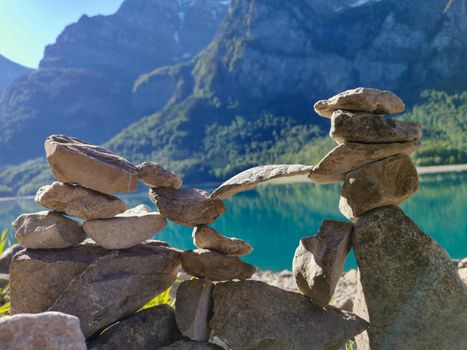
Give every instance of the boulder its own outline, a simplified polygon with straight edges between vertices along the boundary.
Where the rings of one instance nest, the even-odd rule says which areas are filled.
[[[349,251],[351,247],[350,242],[353,229],[353,225],[350,223],[331,220],[325,220],[319,230],[316,236],[307,237],[302,239],[295,253],[293,261],[293,272],[298,289],[305,295],[313,300],[314,302],[323,307],[329,304],[334,293],[337,284],[342,273],[343,267]]]
[[[150,238],[164,228],[166,224],[166,220],[157,212],[152,212],[148,206],[143,205],[130,209],[123,213],[109,219],[99,219],[86,221],[83,225],[84,231],[99,245],[107,249],[124,249],[129,248],[141,243]]]
[[[345,180],[341,193],[339,205],[339,209],[344,216],[351,220],[355,220],[364,213],[372,209],[389,205],[398,205],[408,198],[418,190],[418,178],[417,171],[409,156],[403,154],[399,154],[364,166],[347,174]]]
[[[126,204],[121,200],[114,196],[102,193],[77,185],[72,185],[59,182],[54,182],[53,184],[44,186],[39,189],[35,197],[35,202],[49,209],[86,220],[95,219],[111,218],[118,214],[124,212],[127,208]]]
[[[47,138],[45,142],[45,148],[47,159],[53,174],[58,181],[73,184],[78,184],[83,186],[104,193],[121,192],[133,192],[137,191],[138,170],[135,166],[123,158],[102,147],[90,144],[72,137],[61,135],[52,135]]]
[[[315,112],[322,117],[330,118],[333,112],[340,110],[366,112],[376,114],[394,114],[403,112],[405,110],[405,106],[403,102],[400,98],[390,91],[359,87],[359,88],[348,90],[338,94],[326,100],[321,100],[314,104],[314,108]]]
[[[135,312],[158,294],[166,290],[175,281],[177,272],[180,266],[180,253],[173,249],[164,247],[152,242],[139,245],[129,249],[109,251],[90,243],[83,244],[63,250],[24,250],[16,255],[11,265],[11,313],[29,312],[33,313],[48,310],[59,311],[79,317],[83,333],[87,337],[118,320]]]
[[[192,236],[193,236],[193,242],[196,247],[206,249],[213,250],[222,253],[226,255],[241,256],[247,255],[253,251],[253,247],[246,242],[240,239],[236,238],[228,238],[224,236],[214,229],[208,226],[205,225],[194,228]]]
[[[259,281],[248,281],[217,283],[213,291],[214,313],[210,325],[218,337],[234,350],[246,349],[255,350],[277,350],[281,349],[294,350],[337,349],[347,341],[367,328],[367,322],[352,314],[330,307],[323,309],[309,299],[300,294],[280,289]]]
[[[77,317],[57,312],[46,312],[38,314],[22,314],[11,316],[5,316],[0,319],[0,349],[10,350],[87,350],[86,346],[85,339],[80,329],[79,319]]]
[[[372,210],[360,217],[355,225],[352,241],[360,273],[360,277],[370,323],[368,330],[369,344],[372,349],[467,349],[467,288],[462,282],[454,265],[445,250],[419,229],[415,223],[405,215],[399,207],[389,206]],[[365,349],[365,344],[357,344],[359,349]],[[362,308],[357,303],[356,308]]]
[[[96,339],[91,341],[88,345],[88,350],[133,350],[156,349],[173,343],[181,338],[180,332],[179,332],[175,321],[174,310],[168,305],[159,305],[138,312],[122,320],[100,334]]]
[[[382,143],[405,142],[420,140],[422,133],[422,129],[420,124],[415,122],[407,122],[394,119],[387,119],[383,116],[367,113],[355,113],[347,111],[338,110],[332,114],[330,136],[339,143],[355,142],[368,143]]]
[[[213,281],[221,281],[237,279],[242,280],[250,278],[256,270],[255,267],[243,261],[236,256],[227,256],[214,251],[202,249],[197,249],[195,250],[187,250],[182,253],[182,267],[184,271],[193,276],[207,278]]]
[[[162,350],[223,350],[223,348],[215,344],[203,342],[190,341],[186,340],[180,340],[168,346],[166,346],[159,349]]]
[[[182,184],[182,179],[174,173],[167,170],[161,165],[157,163],[151,162],[144,162],[137,165],[139,179],[145,184],[151,187],[156,188],[171,188],[178,189]]]
[[[10,265],[14,255],[19,251],[23,250],[25,248],[21,246],[22,245],[16,243],[9,247],[4,250],[0,255],[0,273],[8,274],[9,273]]]
[[[309,177],[313,182],[325,184],[337,182],[345,180],[346,174],[365,165],[388,157],[394,155],[402,153],[410,155],[420,147],[420,141],[411,141],[413,142],[382,144],[371,144],[349,143],[338,146],[329,152],[313,169]]]
[[[216,218],[225,212],[225,208],[221,199],[209,198],[209,193],[205,191],[197,189],[181,189],[159,188],[152,188],[149,192],[149,197],[157,206],[162,216],[179,224],[193,227],[208,224],[214,222]]]
[[[184,336],[192,340],[203,342],[209,341],[211,330],[209,326],[209,322],[212,315],[212,290],[214,286],[210,280],[206,279],[195,279],[185,281],[180,284],[177,290],[176,297],[175,312],[176,320],[178,328]]]
[[[226,199],[237,193],[253,189],[259,184],[262,183],[283,178],[298,177],[305,177],[309,174],[313,167],[312,166],[297,164],[283,164],[281,165],[270,165],[260,166],[248,169],[238,174],[226,181],[213,191],[210,196],[212,198]]]
[[[16,233],[15,238],[24,248],[39,249],[45,249],[64,248],[69,247],[84,240],[86,236],[80,223],[64,216],[62,214],[55,212],[42,211],[42,212],[23,214],[18,217],[12,224]]]

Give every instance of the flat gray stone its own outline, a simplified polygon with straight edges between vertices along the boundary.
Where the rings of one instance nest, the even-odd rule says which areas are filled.
[[[370,163],[401,153],[409,155],[415,151],[420,147],[420,141],[414,141],[405,143],[375,144],[350,143],[339,145],[332,150],[314,167],[309,176],[311,181],[322,184],[339,182],[345,180],[345,176],[350,172]]]
[[[330,307],[324,309],[320,307],[311,300],[300,294],[280,289],[259,281],[251,281],[217,283],[213,291],[214,311],[210,324],[215,334],[233,350],[247,349],[254,350],[306,350],[337,349],[347,341],[367,328],[367,322],[352,314]]]
[[[206,342],[210,339],[211,330],[209,326],[209,322],[212,314],[212,290],[214,286],[210,280],[206,279],[195,279],[185,281],[180,284],[177,290],[176,295],[175,314],[178,328],[184,336],[192,340],[200,342]]]
[[[0,273],[8,274],[9,273],[10,265],[14,255],[19,251],[23,250],[25,248],[21,246],[22,245],[16,243],[9,247],[4,250],[0,255]]]
[[[210,196],[212,198],[226,199],[237,193],[253,189],[259,184],[262,183],[283,178],[298,177],[305,177],[309,174],[313,167],[312,166],[297,164],[282,164],[280,165],[270,165],[260,166],[248,169],[238,174],[226,181],[213,191]]]
[[[37,314],[23,314],[11,316],[5,316],[0,318],[0,349],[7,350],[87,350],[84,336],[80,330],[79,319],[76,317],[57,312],[45,312]]]
[[[145,241],[153,236],[164,228],[166,224],[166,220],[157,212],[151,212],[151,208],[145,205],[140,206],[130,209],[121,214],[109,219],[100,219],[87,221],[83,224],[83,228],[87,235],[91,237],[97,244],[107,249],[126,249],[137,245]]]
[[[84,232],[80,223],[64,216],[56,212],[42,211],[42,212],[23,214],[18,217],[12,224],[15,231],[16,240],[25,248],[38,249],[51,249],[66,248],[83,241],[87,237]]]
[[[352,242],[360,272],[362,286],[370,324],[368,330],[369,344],[372,349],[467,349],[467,288],[461,280],[455,266],[444,249],[419,229],[415,223],[405,215],[399,207],[389,206],[372,210],[360,217],[355,225]],[[358,343],[358,349],[368,349],[364,343]],[[362,305],[356,303],[356,310],[362,309]]]
[[[184,340],[180,340],[168,346],[166,346],[159,349],[162,350],[223,350],[223,348],[215,344],[202,342],[190,341]]]
[[[173,249],[160,246],[156,241],[139,245],[129,249],[109,251],[90,243],[84,244],[61,250],[25,250],[16,254],[11,266],[11,313],[54,311],[58,311],[77,316],[80,320],[83,333],[88,337],[116,321],[133,313],[143,306],[155,296],[164,291],[174,283],[180,264],[180,253]]]
[[[162,216],[179,224],[193,227],[208,224],[214,222],[216,218],[225,212],[225,208],[221,199],[209,198],[209,193],[205,191],[197,189],[181,189],[159,188],[151,188],[149,191],[149,197],[157,206]]]
[[[326,100],[319,101],[314,105],[314,109],[319,116],[330,118],[333,112],[337,110],[355,111],[366,112],[376,114],[394,114],[403,112],[405,110],[405,106],[402,100],[392,92],[381,90],[361,87],[354,89],[345,91],[334,96]]]
[[[72,185],[59,182],[55,182],[52,184],[41,187],[37,192],[35,198],[35,202],[49,209],[86,220],[94,219],[111,218],[118,214],[124,212],[127,208],[126,204],[121,200],[114,196],[102,193],[77,185]]]
[[[47,159],[53,174],[57,180],[64,183],[77,184],[103,193],[122,192],[135,192],[137,189],[138,171],[136,167],[128,161],[122,157],[117,155],[102,147],[90,144],[75,138],[62,135],[50,135],[45,142],[45,148]]]
[[[395,119],[387,119],[380,115],[357,112],[355,113],[347,111],[338,110],[332,114],[330,136],[339,143],[355,142],[368,143],[381,143],[404,142],[419,140],[422,135],[422,129],[420,123],[402,121]]]
[[[357,269],[352,269],[342,274],[336,286],[334,294],[331,301],[330,305],[334,306],[342,310],[352,312],[357,288]]]
[[[321,226],[316,236],[307,237],[302,239],[295,253],[293,261],[293,272],[298,289],[305,295],[322,307],[328,305],[331,300],[340,277],[342,273],[344,264],[351,246],[350,244],[353,227],[351,223],[332,220],[325,220]]]
[[[403,154],[399,154],[367,165],[360,168],[347,174],[341,193],[339,205],[339,209],[344,216],[351,220],[356,220],[358,217],[372,209],[389,205],[398,205],[415,193],[418,189],[418,176],[417,171],[409,156]]]
[[[194,245],[199,248],[213,250],[226,255],[241,256],[247,255],[253,251],[253,247],[243,240],[236,238],[229,238],[224,236],[214,229],[208,226],[205,225],[194,228],[192,236]]]
[[[175,320],[174,310],[168,305],[159,305],[138,312],[110,327],[88,344],[88,350],[134,350],[157,349],[181,339],[181,335],[177,328]]]
[[[139,179],[145,184],[151,187],[158,188],[171,188],[178,189],[182,184],[182,179],[174,173],[167,170],[161,165],[157,163],[151,162],[145,162],[137,165]]]
[[[187,250],[182,253],[182,267],[184,271],[193,276],[207,278],[213,281],[223,281],[236,279],[243,280],[250,278],[256,270],[254,266],[242,261],[241,259],[236,256],[229,256],[221,254],[217,252],[203,249],[197,249],[195,250]]]

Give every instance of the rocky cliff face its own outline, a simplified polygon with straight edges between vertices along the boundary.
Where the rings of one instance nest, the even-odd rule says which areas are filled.
[[[31,69],[16,63],[12,61],[1,55],[0,56],[0,90],[10,83],[12,81],[18,77],[22,75],[26,74],[31,71]]]
[[[330,1],[234,0],[228,15],[214,41],[189,63],[153,71],[135,86],[136,98],[145,109],[144,114],[157,111],[165,105],[163,110],[130,126],[110,142],[111,146],[130,157],[151,153],[153,157],[176,162],[181,168],[223,147],[222,140],[208,140],[213,123],[228,126],[223,131],[232,139],[241,140],[242,144],[257,144],[257,133],[274,143],[274,133],[268,134],[261,117],[265,112],[277,116],[285,115],[293,126],[320,122],[313,118],[311,104],[318,99],[332,95],[339,91],[363,85],[396,91],[411,105],[418,98],[421,90],[435,88],[451,91],[465,89],[467,72],[463,66],[467,59],[467,0],[455,0],[447,2],[443,0],[378,0]],[[242,139],[243,132],[237,131],[235,119],[238,115],[253,123],[260,123],[253,138]],[[301,142],[309,142],[308,134]],[[161,135],[156,141],[152,135]],[[202,160],[196,167],[203,167]],[[246,152],[246,146],[239,153]]]
[[[54,44],[47,46],[38,70],[17,80],[8,86],[0,100],[0,122],[2,126],[0,133],[0,162],[13,163],[39,155],[42,151],[39,146],[47,135],[57,132],[72,134],[97,142],[103,142],[136,119],[135,114],[131,112],[133,82],[140,74],[163,65],[174,64],[188,60],[212,40],[227,10],[228,2],[219,0],[126,0],[114,15],[107,16],[81,17],[79,21],[65,28]]]

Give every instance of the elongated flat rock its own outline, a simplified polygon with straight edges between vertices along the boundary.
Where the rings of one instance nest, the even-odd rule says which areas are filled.
[[[230,197],[237,193],[253,189],[259,184],[276,179],[299,176],[303,177],[309,174],[313,167],[311,166],[296,164],[284,164],[280,165],[270,165],[260,166],[245,170],[226,181],[211,193],[210,197],[213,198],[225,199]]]
[[[192,340],[202,342],[206,342],[210,339],[211,330],[209,326],[209,322],[212,314],[212,292],[214,285],[209,279],[195,279],[182,282],[179,286],[176,293],[175,315],[178,328],[184,336]]]
[[[316,236],[306,237],[301,240],[299,246],[297,247],[293,261],[293,272],[296,284],[299,290],[319,305],[323,307],[329,304],[334,293],[337,284],[342,273],[344,264],[351,246],[350,242],[353,229],[353,225],[351,223],[332,220],[325,220],[321,226]]]
[[[158,188],[171,188],[178,189],[182,184],[182,179],[174,173],[167,170],[161,165],[157,163],[151,162],[145,162],[137,165],[139,179],[145,184],[151,187]]]
[[[134,350],[157,349],[181,339],[181,335],[176,326],[174,311],[170,306],[165,304],[149,308],[138,312],[119,322],[98,336],[95,340],[91,341],[88,347],[89,350]]]
[[[15,238],[24,248],[39,249],[56,249],[69,247],[84,240],[86,236],[80,223],[68,218],[57,212],[42,211],[42,212],[23,214],[14,221],[12,225],[16,233]]]
[[[386,158],[393,155],[403,153],[408,155],[416,151],[420,146],[420,141],[414,141],[405,143],[375,144],[347,143],[336,147],[332,150],[314,167],[309,176],[311,181],[322,184],[339,182],[345,180],[345,176],[350,172],[370,163]]]
[[[314,108],[317,114],[323,117],[330,118],[333,112],[340,110],[366,112],[376,114],[394,114],[403,112],[405,110],[405,106],[402,100],[392,92],[382,90],[361,87],[354,89],[345,91],[325,100],[318,101],[314,106]]]
[[[247,255],[253,251],[253,247],[246,242],[240,239],[236,238],[228,238],[224,236],[214,229],[208,226],[205,225],[194,228],[192,236],[194,245],[199,248],[213,250],[223,254],[237,256],[242,256]]]
[[[380,115],[365,113],[353,112],[338,110],[332,114],[330,136],[339,143],[355,142],[368,143],[382,143],[405,142],[419,140],[422,135],[422,129],[420,124],[415,122],[407,122],[394,119],[387,119]]]
[[[358,217],[372,209],[389,205],[398,205],[417,191],[418,187],[418,178],[417,171],[409,156],[401,153],[400,155],[392,156],[377,162],[369,164],[347,174],[341,193],[339,208],[342,214],[351,220],[356,220]]]
[[[400,208],[393,206],[388,206],[370,211],[359,218],[355,225],[352,242],[360,273],[360,278],[367,309],[362,314],[368,313],[371,325],[368,329],[369,346],[373,349],[467,349],[467,288],[460,279],[457,269],[446,252],[429,236],[422,232],[412,220],[406,216]],[[354,310],[361,310],[361,299],[357,298]],[[358,349],[368,349],[364,342],[358,342]]]
[[[236,279],[243,280],[250,278],[256,270],[254,266],[242,261],[242,260],[235,256],[227,256],[213,251],[202,249],[198,249],[194,250],[187,250],[182,253],[182,267],[184,271],[193,276],[207,278],[213,281],[223,281]]]
[[[347,341],[367,328],[367,322],[352,314],[333,308],[323,309],[309,299],[300,294],[273,287],[261,281],[248,281],[220,283],[215,286],[213,294],[214,306],[214,312],[210,324],[216,335],[234,350],[246,349],[257,350],[304,350],[337,349]]]
[[[62,135],[52,135],[47,138],[45,142],[45,148],[47,159],[53,174],[57,180],[61,182],[80,185],[103,193],[122,192],[135,192],[137,189],[138,171],[136,167],[124,158],[117,155],[102,147],[90,144],[75,138]]]
[[[166,221],[158,212],[152,212],[148,206],[142,205],[131,209],[110,219],[100,219],[87,221],[83,224],[83,228],[87,235],[91,237],[98,245],[107,249],[124,249],[132,247],[145,241],[163,229],[166,225]]]
[[[72,185],[59,182],[55,182],[52,184],[41,187],[37,192],[35,198],[35,202],[49,209],[86,220],[94,219],[111,218],[125,211],[127,207],[125,203],[116,197],[111,195],[105,194],[77,185]]]
[[[80,329],[79,319],[77,317],[57,312],[45,312],[37,314],[23,314],[11,316],[5,316],[0,318],[0,349],[7,350],[37,350],[41,349],[54,350],[87,350],[85,339]]]
[[[82,331],[88,337],[118,320],[135,312],[155,296],[164,291],[175,282],[177,272],[180,266],[180,251],[160,246],[156,241],[139,245],[129,249],[108,251],[91,243],[86,243],[62,250],[24,250],[15,255],[10,269],[11,289],[11,312],[15,314],[42,312],[48,310],[61,312],[77,316],[80,320]]]
[[[225,212],[225,208],[221,199],[209,198],[209,193],[205,191],[197,189],[181,189],[159,188],[151,188],[149,192],[149,197],[157,206],[162,216],[181,225],[190,226],[198,226],[208,224],[214,222],[216,218]]]

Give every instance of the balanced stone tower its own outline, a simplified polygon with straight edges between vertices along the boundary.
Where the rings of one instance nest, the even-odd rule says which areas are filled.
[[[301,165],[272,165],[250,169],[225,182],[211,194],[198,189],[181,188],[182,179],[155,163],[145,162],[136,166],[125,159],[101,147],[68,136],[52,135],[45,142],[45,151],[50,168],[57,181],[38,190],[35,201],[49,210],[21,215],[13,223],[17,241],[25,248],[14,256],[10,269],[10,316],[0,319],[0,348],[30,350],[41,348],[78,350],[210,349],[223,349],[215,341],[227,349],[321,349],[343,345],[367,328],[367,322],[351,313],[334,308],[323,308],[311,299],[258,281],[248,280],[257,269],[239,258],[254,250],[246,241],[224,236],[209,225],[225,212],[223,200],[238,192],[253,188],[259,183],[282,177],[308,174],[313,167]],[[183,251],[151,238],[165,227],[167,220],[193,228],[193,243],[197,249]],[[159,211],[142,204],[130,209],[113,192],[136,192],[138,180],[150,187],[149,196]],[[150,301],[172,286],[176,287],[175,311],[167,304],[151,307]],[[181,271],[193,277],[180,283],[177,278]],[[21,338],[24,327],[29,329],[28,337]],[[48,324],[54,327],[53,338],[49,336]]]
[[[401,99],[391,92],[364,88],[345,91],[327,100],[320,101],[315,104],[315,111],[322,117],[331,119],[330,136],[339,144],[312,169],[309,178],[315,183],[328,183],[343,182],[339,206],[341,213],[356,224],[334,221],[325,221],[316,236],[302,238],[294,256],[293,270],[297,286],[301,292],[323,306],[327,305],[331,299],[349,250],[353,247],[359,269],[359,283],[354,312],[370,322],[368,330],[357,337],[357,349],[467,349],[467,291],[447,253],[404,214],[398,205],[418,190],[418,178],[416,169],[408,156],[420,146],[421,126],[417,123],[388,119],[383,115],[403,112],[405,107]]]

